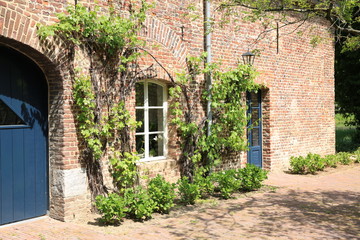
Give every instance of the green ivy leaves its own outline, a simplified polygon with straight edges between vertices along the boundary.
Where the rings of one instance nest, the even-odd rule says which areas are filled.
[[[131,14],[130,17],[126,18],[110,10],[108,13],[101,12],[99,7],[95,6],[92,10],[80,4],[74,6],[70,6],[66,9],[68,13],[61,13],[57,15],[59,22],[53,25],[47,26],[40,26],[38,30],[38,35],[43,39],[55,35],[62,37],[63,40],[66,40],[76,45],[94,45],[104,50],[109,54],[117,54],[125,47],[133,47],[141,45],[145,43],[137,37],[137,34],[140,30],[141,24],[145,19],[146,14],[145,13],[150,6],[143,0],[140,10]]]
[[[246,129],[248,120],[246,114],[246,103],[244,94],[248,91],[257,91],[260,86],[254,82],[257,73],[251,66],[245,65],[239,65],[235,68],[228,71],[220,71],[220,66],[216,64],[206,65],[202,67],[205,55],[198,57],[192,57],[188,59],[188,72],[180,74],[178,74],[177,85],[170,89],[170,95],[172,100],[171,111],[173,118],[171,122],[177,126],[180,135],[185,145],[192,139],[195,149],[191,152],[187,151],[187,156],[195,165],[195,172],[202,167],[209,169],[212,165],[220,163],[224,153],[237,152],[247,149]],[[197,108],[189,109],[189,100],[198,102],[211,101],[211,106],[213,118],[210,135],[205,135],[205,129],[201,128],[197,122],[184,118],[185,115],[197,115]],[[213,81],[210,95],[206,90],[203,94],[198,95],[198,99],[194,99],[196,96],[191,89],[197,78],[202,74],[209,74],[212,73]]]
[[[90,163],[91,159],[98,160],[108,156],[110,162],[113,179],[116,186],[122,191],[126,188],[133,186],[137,178],[137,170],[135,162],[139,159],[135,153],[131,153],[130,141],[128,137],[129,131],[133,131],[140,123],[136,122],[127,110],[124,101],[128,97],[106,92],[110,89],[120,95],[120,90],[131,85],[131,81],[137,81],[122,76],[127,74],[129,63],[135,63],[140,54],[135,48],[145,44],[138,36],[146,16],[146,11],[150,6],[145,0],[141,0],[139,4],[130,9],[128,16],[111,8],[102,9],[94,4],[92,8],[78,4],[67,8],[65,13],[57,14],[58,22],[49,26],[39,26],[37,34],[43,40],[50,36],[55,36],[69,47],[79,46],[80,49],[86,52],[90,62],[89,70],[81,71],[69,66],[75,74],[73,81],[73,96],[76,113],[77,127],[83,141],[87,157],[91,156]],[[80,73],[90,71],[90,76]],[[127,94],[125,90],[123,94]]]

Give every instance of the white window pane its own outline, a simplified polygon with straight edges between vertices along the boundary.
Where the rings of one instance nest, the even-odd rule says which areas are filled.
[[[164,155],[164,139],[163,134],[150,134],[149,137],[149,157],[165,156]]]
[[[140,158],[144,158],[145,156],[145,136],[143,135],[136,135],[136,150]]]
[[[0,125],[25,125],[25,124],[16,113],[11,110],[1,99],[0,102]]]
[[[135,84],[136,98],[136,106],[144,106],[144,83],[142,82],[140,82]]]
[[[259,107],[259,97],[258,93],[251,92],[250,94],[251,100],[251,107]]]
[[[144,111],[146,110],[142,109],[136,109],[136,120],[137,122],[141,122],[141,125],[140,126],[136,128],[136,132],[144,132],[145,127],[144,123],[145,125],[144,118]]]
[[[136,84],[136,121],[143,123],[136,130],[136,150],[141,158],[144,159],[156,157],[160,157],[165,155],[165,143],[164,136],[166,135],[165,130],[165,115],[166,111],[165,106],[164,92],[165,88],[160,85],[145,80],[144,82],[140,82]]]
[[[149,106],[163,106],[163,87],[154,83],[148,83],[148,98]]]
[[[252,127],[258,126],[259,124],[259,109],[255,108],[253,109],[252,110],[251,115],[251,119]]]
[[[149,131],[151,132],[158,131],[162,131],[164,130],[163,121],[163,109],[149,109]]]
[[[259,140],[260,140],[259,130],[260,130],[259,128],[255,128],[251,130],[252,134],[252,146],[259,146],[260,142]]]

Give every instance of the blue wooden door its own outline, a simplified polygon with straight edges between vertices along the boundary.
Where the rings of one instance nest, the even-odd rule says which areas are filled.
[[[262,126],[261,119],[262,115],[261,106],[261,92],[260,90],[256,93],[252,92],[248,92],[247,95],[248,114],[249,118],[248,129],[248,139],[249,145],[248,158],[248,162],[262,168]]]
[[[47,84],[43,74],[39,68],[32,61],[21,54],[7,47],[0,46],[0,225],[46,214],[48,208],[47,157],[47,97]]]

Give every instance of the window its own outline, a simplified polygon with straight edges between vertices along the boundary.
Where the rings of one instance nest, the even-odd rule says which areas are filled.
[[[166,154],[166,113],[167,107],[165,86],[160,85],[148,80],[136,83],[135,87],[136,95],[136,120],[142,123],[141,126],[136,129],[136,150],[141,158],[145,160],[163,158]]]
[[[0,102],[0,126],[7,125],[25,125],[25,124],[22,119],[21,119],[4,103],[1,99]]]

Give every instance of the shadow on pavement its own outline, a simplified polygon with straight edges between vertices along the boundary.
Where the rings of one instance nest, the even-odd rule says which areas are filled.
[[[360,200],[359,193],[348,191],[304,191],[286,190],[286,191],[274,193],[267,193],[261,196],[255,195],[249,198],[237,200],[230,200],[218,207],[207,209],[203,212],[195,212],[187,215],[187,221],[183,217],[177,218],[168,218],[166,228],[176,237],[182,239],[199,239],[203,238],[214,239],[243,239],[247,238],[282,239],[360,239]]]

